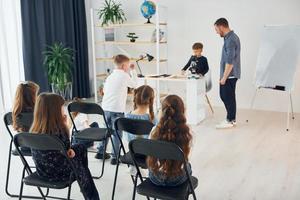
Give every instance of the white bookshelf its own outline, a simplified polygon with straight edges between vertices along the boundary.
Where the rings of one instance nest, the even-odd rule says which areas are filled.
[[[141,16],[140,21],[132,23],[128,21],[122,24],[114,24],[106,26],[101,26],[96,14],[96,9],[92,8],[90,12],[92,33],[92,53],[93,59],[92,63],[93,65],[94,83],[93,81],[95,97],[95,102],[99,102],[98,91],[99,85],[97,81],[105,79],[107,66],[111,65],[113,60],[112,55],[108,55],[113,53],[112,49],[117,48],[121,49],[127,47],[132,49],[137,48],[136,51],[142,51],[139,49],[144,49],[142,53],[146,52],[154,56],[153,60],[149,62],[145,60],[140,61],[141,64],[155,66],[155,74],[168,73],[168,61],[167,57],[168,53],[167,32],[168,34],[167,25],[167,7],[163,6],[156,2],[156,14],[151,18],[152,23],[150,24],[145,23],[146,20]],[[149,34],[148,40],[144,38],[142,39],[138,38],[135,42],[130,42],[129,38],[125,38],[124,33],[134,32],[136,30],[142,31]],[[114,29],[114,41],[106,41],[104,36],[107,29]],[[155,41],[151,41],[151,37],[150,30],[156,30]],[[165,36],[164,40],[160,41],[160,30],[164,30]],[[131,61],[134,62],[139,59],[136,54],[135,56],[130,56]],[[155,90],[159,93],[160,89],[159,81],[157,81]],[[142,68],[143,74],[148,75],[144,71]],[[165,16],[164,18],[161,16],[162,12]],[[159,103],[159,98],[157,98],[157,103]],[[122,40],[118,38],[123,37]],[[128,53],[132,53],[129,50]],[[163,51],[164,55],[161,55]]]

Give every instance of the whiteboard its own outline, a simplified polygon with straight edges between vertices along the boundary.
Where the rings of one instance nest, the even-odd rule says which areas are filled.
[[[294,77],[297,69],[300,65],[300,26],[290,26],[265,26],[262,32],[260,48],[258,54],[256,70],[256,74],[255,83],[256,87],[274,88],[277,86],[284,86],[287,92],[293,88]]]

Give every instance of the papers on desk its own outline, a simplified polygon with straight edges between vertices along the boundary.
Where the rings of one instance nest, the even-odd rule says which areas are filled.
[[[188,77],[186,75],[176,74],[175,75],[171,75],[170,78],[179,79],[185,79]]]
[[[162,78],[177,79],[187,79],[187,76],[186,75],[182,75],[174,74],[173,75],[169,74],[163,74],[159,75],[146,75],[146,78]]]
[[[168,74],[160,74],[156,75],[146,75],[146,77],[151,78],[160,78],[169,77],[172,75]]]

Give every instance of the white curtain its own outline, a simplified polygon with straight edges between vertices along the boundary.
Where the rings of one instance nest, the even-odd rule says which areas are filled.
[[[22,36],[21,17],[20,0],[0,0],[0,100],[1,106],[0,104],[1,111],[8,110],[12,107],[12,105],[16,87],[20,81],[24,80],[24,73],[22,51]]]

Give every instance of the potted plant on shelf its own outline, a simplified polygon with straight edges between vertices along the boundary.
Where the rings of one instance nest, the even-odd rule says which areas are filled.
[[[128,33],[127,37],[130,38],[130,42],[134,43],[138,37],[135,33]]]
[[[71,70],[74,58],[73,57],[73,49],[66,47],[61,43],[54,43],[54,44],[48,47],[43,53],[45,57],[44,60],[44,66],[45,66],[47,70],[48,80],[51,85],[51,89],[53,93],[56,93],[62,96],[67,100],[73,99],[72,98],[72,70]]]
[[[111,0],[105,0],[101,9],[99,9],[97,13],[99,20],[101,20],[101,26],[108,26],[111,24],[120,24],[124,23],[127,19],[126,20],[125,14],[122,8],[121,9],[122,4],[120,3],[116,3],[115,1]],[[105,40],[108,41],[114,41],[114,29],[112,28],[110,29],[105,29]]]

